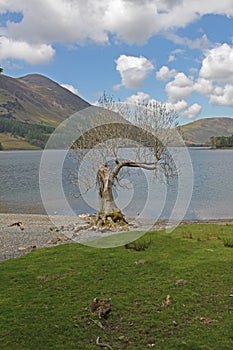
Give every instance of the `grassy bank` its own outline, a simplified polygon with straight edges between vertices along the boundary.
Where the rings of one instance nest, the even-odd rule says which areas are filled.
[[[171,235],[164,232],[148,233],[129,249],[122,247],[111,249],[96,249],[76,244],[66,245],[35,251],[18,259],[6,261],[0,264],[1,287],[0,292],[0,347],[5,350],[84,349],[101,349],[95,342],[99,336],[101,343],[106,343],[114,349],[136,349],[141,350],[150,348],[159,349],[218,350],[233,349],[233,296],[233,225],[189,225],[179,227]],[[106,319],[99,319],[97,315],[91,313],[89,305],[95,297],[103,298],[111,298],[111,311]],[[140,259],[144,260],[142,264],[134,263]]]
[[[30,144],[30,143],[23,139],[22,138],[11,135],[10,134],[0,133],[0,142],[2,146],[3,150],[7,151],[8,150],[32,150],[39,149],[39,148]]]

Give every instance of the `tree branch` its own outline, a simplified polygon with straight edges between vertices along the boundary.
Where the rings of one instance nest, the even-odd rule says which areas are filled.
[[[139,162],[129,161],[126,161],[119,163],[114,169],[111,175],[112,179],[112,180],[116,178],[120,171],[123,167],[128,167],[141,168],[147,170],[155,170],[157,167],[157,163],[155,162]]]

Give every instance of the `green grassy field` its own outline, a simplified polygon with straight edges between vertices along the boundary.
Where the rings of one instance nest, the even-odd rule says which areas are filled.
[[[177,228],[171,235],[163,231],[148,233],[135,244],[134,248],[147,249],[139,251],[123,247],[107,249],[98,249],[75,244],[64,245],[52,248],[35,251],[18,259],[9,260],[0,264],[0,348],[4,350],[91,349],[105,348],[97,345],[96,340],[109,345],[106,349],[159,349],[218,350],[233,349],[233,225],[188,225]],[[89,305],[96,296],[102,299],[111,298],[111,311],[106,319],[100,319],[90,311]],[[145,264],[134,264],[141,259],[145,260]]]

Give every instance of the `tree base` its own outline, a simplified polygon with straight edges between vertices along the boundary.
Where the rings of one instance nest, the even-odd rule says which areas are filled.
[[[92,223],[94,227],[95,225],[99,228],[108,228],[108,229],[116,231],[121,230],[128,230],[128,223],[125,218],[121,211],[117,209],[112,212],[105,214],[107,213],[101,212],[97,213]]]

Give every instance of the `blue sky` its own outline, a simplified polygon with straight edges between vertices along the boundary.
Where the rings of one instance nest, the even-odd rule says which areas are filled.
[[[200,118],[224,116],[233,117],[233,0],[86,0],[40,0],[0,0],[0,64],[4,69],[5,74],[14,77],[18,77],[31,73],[39,73],[47,76],[75,92],[89,102],[94,103],[105,91],[121,101],[133,102],[139,99],[153,99],[170,105],[180,116],[181,123],[186,123]]]

